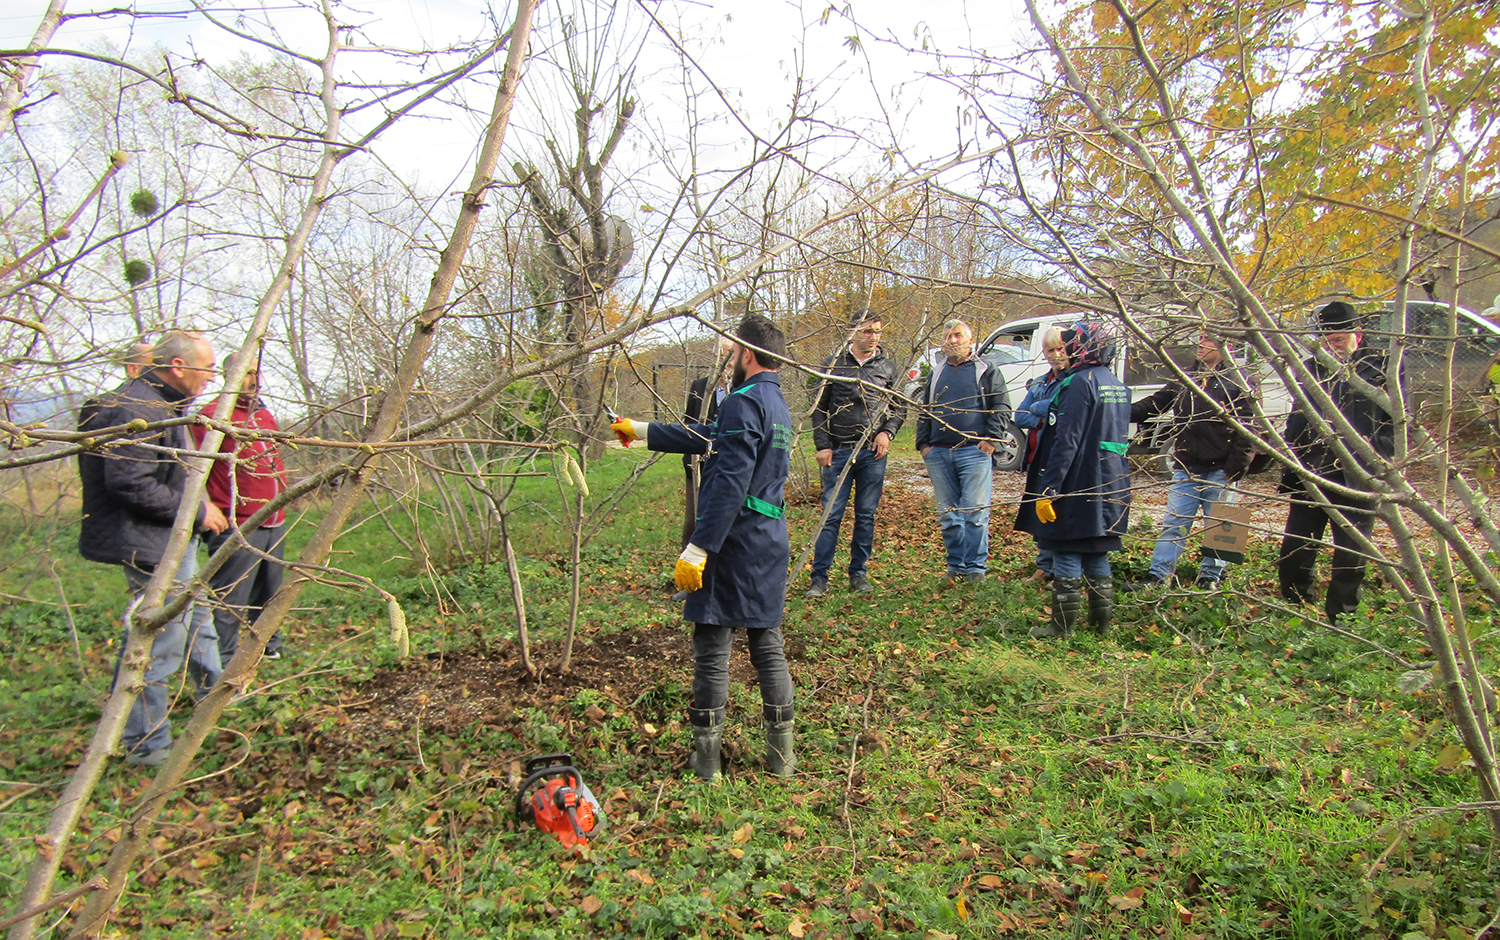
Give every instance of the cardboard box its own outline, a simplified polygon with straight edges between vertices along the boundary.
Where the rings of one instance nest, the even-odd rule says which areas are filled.
[[[1249,542],[1250,532],[1253,520],[1253,510],[1251,506],[1241,503],[1229,504],[1221,501],[1212,504],[1206,521],[1201,550],[1203,557],[1219,559],[1228,562],[1240,563],[1244,561]]]

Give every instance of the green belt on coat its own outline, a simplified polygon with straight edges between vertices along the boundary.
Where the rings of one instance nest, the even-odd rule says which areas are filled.
[[[744,502],[745,507],[774,519],[780,519],[784,514],[784,507],[775,505],[747,493]]]

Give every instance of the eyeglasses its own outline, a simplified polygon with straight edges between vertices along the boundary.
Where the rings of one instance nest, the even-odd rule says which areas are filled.
[[[857,330],[855,335],[875,337],[882,335],[883,329],[868,329],[863,329]]]

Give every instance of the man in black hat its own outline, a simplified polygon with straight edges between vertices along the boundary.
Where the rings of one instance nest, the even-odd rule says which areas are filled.
[[[1288,418],[1285,436],[1297,457],[1316,479],[1305,479],[1289,468],[1283,474],[1279,491],[1292,496],[1280,552],[1279,573],[1281,595],[1288,600],[1304,604],[1312,599],[1313,576],[1323,534],[1332,522],[1334,550],[1331,577],[1325,607],[1329,622],[1356,610],[1368,562],[1356,535],[1371,536],[1376,500],[1339,491],[1343,489],[1367,490],[1358,474],[1347,473],[1332,443],[1321,435],[1298,404]],[[1350,378],[1355,376],[1379,390],[1386,385],[1384,354],[1361,348],[1363,336],[1357,315],[1349,304],[1336,300],[1317,310],[1316,323],[1325,349],[1339,364],[1332,370],[1311,357],[1304,364],[1350,425],[1384,458],[1394,454],[1393,431],[1390,413],[1354,388]],[[1315,499],[1319,493],[1339,512],[1333,514]]]

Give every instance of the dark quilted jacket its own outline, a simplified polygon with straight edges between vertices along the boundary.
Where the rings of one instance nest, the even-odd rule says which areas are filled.
[[[161,561],[186,484],[187,469],[183,461],[140,446],[147,444],[186,450],[193,449],[187,426],[177,426],[130,436],[126,442],[79,455],[83,507],[78,549],[85,559],[112,564],[132,564],[147,571]],[[80,411],[79,431],[97,431],[141,419],[151,423],[180,416],[190,400],[148,372],[95,402],[86,403]],[[196,521],[201,524],[205,510],[200,508]]]

